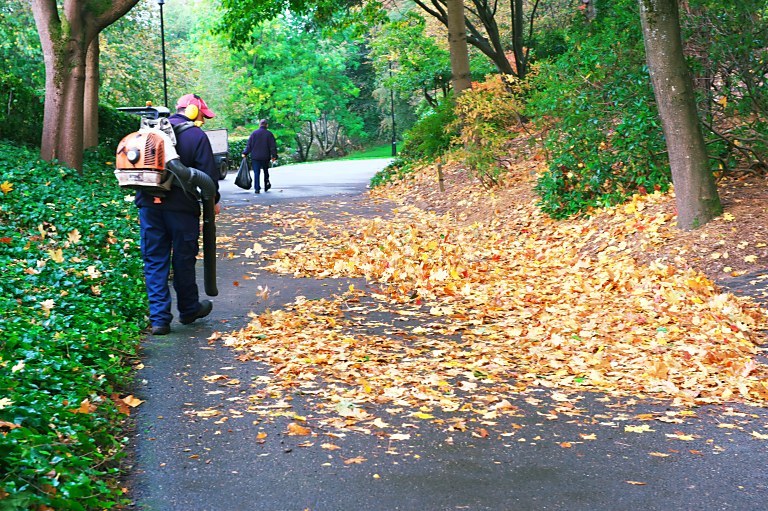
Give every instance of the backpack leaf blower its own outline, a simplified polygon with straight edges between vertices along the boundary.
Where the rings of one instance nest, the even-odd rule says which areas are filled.
[[[166,117],[155,118],[143,117],[139,131],[130,134],[123,138],[117,147],[115,175],[121,188],[139,190],[152,195],[163,196],[174,186],[182,188],[185,192],[201,199],[203,212],[203,229],[204,281],[205,293],[209,296],[218,296],[216,276],[215,184],[209,176],[200,170],[183,165],[175,149],[176,138],[173,126]]]

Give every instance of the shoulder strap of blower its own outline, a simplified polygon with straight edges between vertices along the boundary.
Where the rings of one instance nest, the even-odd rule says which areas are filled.
[[[190,198],[194,200],[199,200],[200,196],[195,189],[188,187],[177,175],[175,180],[174,178],[173,184],[177,186]],[[187,130],[196,126],[193,121],[187,121],[173,126],[173,130],[176,138],[176,143],[178,143],[178,138],[180,134]]]
[[[173,126],[173,129],[176,136],[177,137],[182,133],[187,130],[193,127],[195,127],[195,125],[193,121],[187,121]]]

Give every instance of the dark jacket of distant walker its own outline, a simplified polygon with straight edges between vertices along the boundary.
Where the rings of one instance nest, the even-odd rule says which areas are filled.
[[[252,132],[249,138],[245,149],[242,153],[246,154],[250,154],[252,160],[258,161],[261,160],[272,160],[277,158],[276,140],[273,134],[267,128],[261,127]]]

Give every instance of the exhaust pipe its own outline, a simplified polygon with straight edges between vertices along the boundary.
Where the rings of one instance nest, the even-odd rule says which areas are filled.
[[[215,207],[216,185],[208,175],[198,169],[187,167],[181,163],[179,159],[175,158],[166,162],[167,168],[178,178],[180,186],[186,190],[193,190],[198,187],[202,198],[203,214],[203,251],[204,283],[205,293],[209,296],[218,296],[216,277],[216,242]]]

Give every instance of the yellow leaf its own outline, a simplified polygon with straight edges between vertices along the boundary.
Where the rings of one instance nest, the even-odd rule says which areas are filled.
[[[768,435],[759,433],[754,431],[751,434],[751,436],[757,439],[764,440],[768,440]]]
[[[380,418],[376,418],[371,424],[379,428],[386,428],[391,426],[387,423]]]
[[[430,414],[421,412],[416,412],[411,414],[411,416],[422,419],[430,419],[434,418],[434,416]]]
[[[723,214],[723,219],[727,221],[732,221],[736,218],[730,213],[727,212]]]
[[[624,428],[625,432],[632,432],[639,433],[652,432],[656,430],[651,429],[649,425],[645,424],[647,425],[634,426],[628,425]]]
[[[323,443],[325,444],[321,444],[321,448],[329,450],[336,450],[341,449],[341,447],[337,445],[329,443]]]
[[[68,234],[68,239],[71,243],[76,244],[81,240],[81,236],[78,230],[76,229],[75,229]]]
[[[5,194],[6,194],[13,190],[13,186],[10,182],[6,181],[1,184],[0,185],[0,191],[1,191]]]
[[[695,440],[693,435],[688,435],[681,433],[676,433],[674,434],[669,434],[665,435],[669,438],[672,438],[684,441],[691,441]]]
[[[757,256],[755,255],[749,255],[744,258],[745,263],[746,262],[749,263],[753,263],[757,260]]]
[[[49,250],[48,253],[50,257],[54,262],[61,263],[64,261],[63,253],[61,249],[57,249],[55,250]]]
[[[671,455],[669,454],[657,452],[652,452],[648,454],[651,456],[660,457],[668,457]]]

